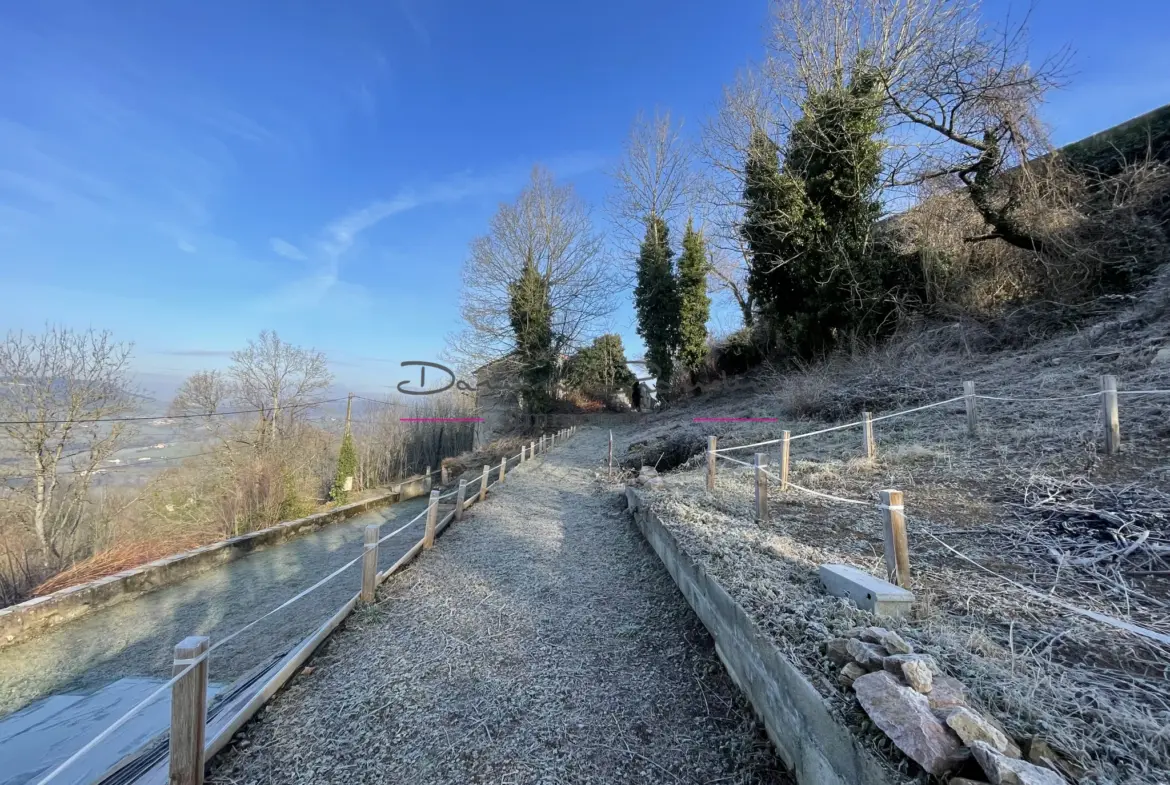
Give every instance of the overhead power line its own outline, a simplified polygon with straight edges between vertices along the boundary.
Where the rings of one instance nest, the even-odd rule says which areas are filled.
[[[169,415],[139,416],[107,418],[90,418],[39,420],[24,420],[0,421],[0,425],[18,425],[84,423],[147,421],[170,419],[192,419],[218,417],[267,412],[271,411],[271,407],[245,410],[238,410],[222,412]],[[339,402],[348,400],[344,397],[307,402],[280,407],[285,410],[311,407],[324,404]]]

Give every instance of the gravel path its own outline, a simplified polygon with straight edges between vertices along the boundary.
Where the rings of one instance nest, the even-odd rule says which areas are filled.
[[[757,722],[715,656],[711,640],[629,518],[616,494],[603,491],[592,475],[605,444],[602,433],[585,431],[544,459],[513,472],[497,495],[445,533],[435,548],[381,587],[378,605],[356,612],[311,663],[312,671],[295,679],[215,762],[208,782],[220,785],[255,783],[549,783],[761,783],[791,783]]]
[[[41,697],[68,692],[87,692],[126,676],[170,678],[174,644],[188,635],[208,635],[214,643],[325,576],[361,552],[365,524],[384,522],[385,534],[418,514],[427,505],[425,497],[368,512],[293,540],[252,553],[246,557],[124,603],[89,614],[22,643],[0,649],[0,718]],[[317,628],[359,589],[361,568],[359,564],[289,608],[263,622],[215,652],[211,659],[210,680],[223,684],[229,683],[277,652],[286,650]],[[422,536],[422,520],[380,547],[380,570],[389,566]]]

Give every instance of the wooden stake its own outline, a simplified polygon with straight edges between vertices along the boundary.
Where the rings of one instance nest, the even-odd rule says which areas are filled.
[[[881,508],[884,514],[884,545],[887,580],[904,588],[910,588],[910,564],[902,492],[897,490],[880,490]]]
[[[362,564],[361,602],[370,603],[374,602],[377,582],[378,548],[378,542],[380,534],[380,528],[378,524],[370,524],[365,527],[364,544],[365,549]]]
[[[460,521],[463,517],[467,486],[467,481],[462,478],[459,482],[456,499],[455,520]]]
[[[530,460],[535,457],[535,441],[530,441],[529,446],[529,458]]]
[[[520,464],[524,463],[525,459],[525,445],[521,444],[521,450],[519,456],[519,462]]]
[[[707,465],[706,480],[707,490],[712,492],[715,490],[716,476],[716,462],[717,436],[709,436],[706,457]]]
[[[428,492],[432,489],[431,470],[430,466],[427,464],[424,477],[424,492]]]
[[[500,463],[498,477],[498,482],[503,483],[505,479],[506,465],[506,457],[502,457]]]
[[[208,668],[205,658],[176,681],[172,688],[171,721],[169,740],[169,785],[202,785],[204,778],[204,757],[206,724]],[[172,676],[180,674],[196,659],[208,652],[209,640],[206,636],[192,636],[185,639],[175,646]]]
[[[755,485],[756,519],[760,524],[768,521],[769,514],[767,494],[768,490],[768,477],[765,472],[766,462],[766,455],[762,453],[755,453]]]
[[[964,381],[964,391],[968,431],[970,436],[977,436],[977,400],[975,396],[975,386],[973,381]]]
[[[479,493],[479,501],[482,502],[486,499],[490,470],[490,465],[484,464],[483,469]]]
[[[608,448],[608,478],[612,481],[613,473],[613,441],[612,430],[609,431]]]
[[[424,537],[424,549],[429,549],[433,547],[435,539],[438,516],[438,506],[440,494],[438,490],[433,490],[430,495],[427,512]]]
[[[867,411],[862,413],[863,421],[863,434],[865,445],[865,452],[866,458],[872,460],[875,454],[875,446],[871,413]]]
[[[789,473],[790,447],[790,431],[782,431],[781,452],[780,479],[781,484],[780,488],[781,492],[787,492]]]
[[[449,471],[447,465],[442,465],[440,470],[441,480],[441,485],[446,486],[449,482]]]
[[[1120,449],[1120,434],[1118,404],[1117,387],[1116,377],[1112,375],[1103,375],[1100,380],[1102,393],[1103,418],[1105,425],[1105,455],[1113,455],[1118,453]]]

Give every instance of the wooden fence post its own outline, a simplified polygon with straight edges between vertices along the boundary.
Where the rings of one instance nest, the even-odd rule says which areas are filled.
[[[709,436],[706,457],[707,464],[706,479],[707,490],[711,492],[715,491],[716,475],[716,454],[717,436]]]
[[[550,436],[550,449],[555,448],[556,444],[556,434],[554,431]]]
[[[483,469],[479,493],[479,501],[483,502],[486,498],[488,487],[488,483],[490,471],[490,465],[484,464]]]
[[[519,456],[519,463],[521,464],[525,462],[525,456],[526,446],[523,444],[521,444],[521,448]]]
[[[204,756],[206,725],[208,668],[207,660],[203,659],[176,682],[172,688],[171,719],[169,738],[169,785],[201,785],[204,781]],[[206,654],[209,647],[209,639],[204,636],[190,636],[175,646],[172,676],[178,675],[191,665],[193,661]]]
[[[529,458],[530,460],[535,457],[535,441],[530,441],[529,446]]]
[[[863,410],[862,415],[863,433],[865,452],[866,459],[873,459],[875,452],[875,446],[871,413]]]
[[[542,456],[545,452],[545,437],[542,433],[539,440],[539,451]]]
[[[881,506],[884,516],[884,545],[887,580],[904,588],[910,588],[910,564],[902,492],[897,490],[880,490]]]
[[[446,465],[441,465],[440,475],[441,479],[440,484],[445,487],[449,482],[449,471]]]
[[[764,523],[768,521],[769,512],[767,495],[768,491],[768,477],[765,471],[766,463],[766,455],[762,453],[755,453],[755,485],[756,519],[758,523]]]
[[[781,492],[786,492],[788,484],[790,455],[790,431],[782,431],[781,452],[780,479],[780,488]]]
[[[459,481],[456,499],[455,518],[456,521],[461,521],[463,516],[466,496],[467,482],[464,478]]]
[[[1120,448],[1120,435],[1117,388],[1116,376],[1111,375],[1103,375],[1100,380],[1102,395],[1103,419],[1105,430],[1105,455],[1113,455],[1118,453]]]
[[[977,436],[977,400],[975,396],[975,385],[973,381],[964,381],[964,391],[968,431],[970,436]]]
[[[428,504],[425,527],[424,540],[424,549],[429,549],[433,547],[436,535],[436,531],[438,516],[438,507],[440,494],[438,490],[433,490],[430,495]]]
[[[424,477],[424,492],[430,492],[432,488],[431,469],[427,464]]]
[[[361,593],[360,600],[364,603],[372,603],[375,598],[377,579],[378,549],[378,542],[380,534],[380,528],[378,524],[370,524],[365,527],[364,538],[364,550],[362,565]]]
[[[498,477],[498,482],[503,483],[505,479],[506,463],[506,457],[502,457],[500,463]]]
[[[613,441],[612,430],[609,431],[608,448],[608,478],[612,481],[613,473]]]

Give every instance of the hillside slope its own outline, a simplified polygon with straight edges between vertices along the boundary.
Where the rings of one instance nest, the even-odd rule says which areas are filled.
[[[1156,636],[1170,634],[1170,335],[1164,288],[1093,326],[1020,348],[988,353],[968,351],[974,336],[962,325],[942,326],[868,355],[842,359],[802,372],[766,371],[647,418],[642,428],[614,430],[625,466],[657,463],[666,470],[665,487],[651,494],[652,505],[683,546],[703,562],[805,671],[837,711],[903,772],[914,767],[870,724],[822,651],[827,641],[875,619],[824,592],[816,573],[822,563],[848,563],[884,577],[883,527],[878,490],[892,488],[904,491],[916,607],[913,617],[896,623],[882,620],[968,686],[971,700],[1023,742],[1037,735],[1058,750],[1081,782],[1152,782],[1170,761],[1170,691],[1165,688],[1170,646],[1078,615],[1069,606],[1140,626]],[[720,449],[775,439],[791,430],[791,482],[800,487],[781,494],[775,479],[770,490],[771,521],[756,524],[751,468],[720,458],[716,492],[706,492],[703,453],[707,435],[717,435]],[[863,410],[878,416],[954,399],[969,379],[986,399],[978,399],[979,433],[970,436],[962,399],[875,422],[876,457],[866,459],[860,426],[798,437],[857,420]],[[1121,453],[1103,455],[1100,379],[1115,374],[1120,390]],[[727,452],[726,458],[750,463],[758,450],[772,467],[779,463],[778,443]],[[695,422],[695,418],[773,418],[771,423]]]

